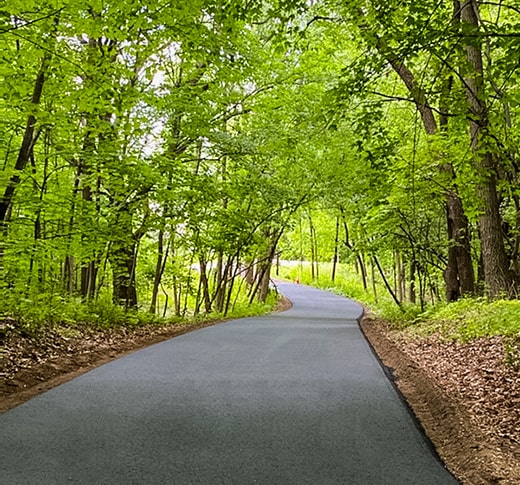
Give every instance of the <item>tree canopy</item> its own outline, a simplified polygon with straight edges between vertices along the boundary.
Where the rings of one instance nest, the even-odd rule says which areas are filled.
[[[5,307],[45,297],[91,301],[109,295],[116,305],[159,312],[159,295],[163,293],[176,314],[230,311],[241,289],[250,301],[266,299],[275,258],[349,262],[356,266],[365,286],[370,268],[380,274],[396,303],[477,295],[516,297],[520,272],[520,193],[518,184],[519,46],[520,3],[515,0],[432,2],[354,0],[289,1],[197,0],[192,1],[92,0],[11,0],[0,8],[0,158],[0,290]]]

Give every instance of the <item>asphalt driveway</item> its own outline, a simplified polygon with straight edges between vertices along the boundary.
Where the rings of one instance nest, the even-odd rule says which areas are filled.
[[[189,333],[113,361],[0,415],[0,484],[54,484],[257,484],[440,485],[457,483],[437,459],[369,347],[356,322],[362,311],[357,304],[335,295],[301,285],[281,284],[279,289],[295,303],[290,311],[263,317],[241,319]]]

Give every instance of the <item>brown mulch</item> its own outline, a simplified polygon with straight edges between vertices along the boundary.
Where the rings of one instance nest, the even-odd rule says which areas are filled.
[[[381,360],[391,371],[396,383],[447,467],[464,484],[478,485],[491,484],[516,485],[520,483],[520,373],[517,366],[505,362],[507,344],[502,337],[485,338],[465,343],[442,340],[438,337],[418,338],[390,329],[385,322],[366,316],[361,323],[362,329]]]

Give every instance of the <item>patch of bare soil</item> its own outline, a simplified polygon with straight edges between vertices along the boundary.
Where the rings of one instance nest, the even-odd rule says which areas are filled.
[[[401,332],[391,330],[385,322],[366,316],[361,323],[362,329],[381,360],[390,371],[402,393],[447,467],[463,484],[474,485],[494,484],[515,485],[520,484],[520,369],[506,362],[505,356],[510,344],[500,337],[480,339],[466,343],[444,341],[438,337],[421,338],[406,336]]]
[[[123,355],[182,334],[220,323],[221,320],[190,324],[148,325],[139,327],[98,330],[78,327],[70,330],[49,330],[38,336],[25,335],[16,330],[14,322],[5,321],[1,322],[0,345],[0,414],[58,385],[68,381],[92,369]],[[281,298],[274,311],[284,311],[291,307],[290,301]]]

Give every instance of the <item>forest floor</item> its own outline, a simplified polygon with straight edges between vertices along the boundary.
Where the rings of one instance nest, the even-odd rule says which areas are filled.
[[[394,331],[383,321],[368,316],[360,323],[363,331],[446,465],[462,483],[471,485],[492,484],[512,485],[520,483],[520,369],[504,362],[504,341],[498,337],[463,343],[446,342],[434,337],[423,338],[406,336],[403,332]],[[76,329],[66,336],[63,331],[50,331],[38,337],[17,334],[11,322],[0,322],[3,332],[0,377],[0,413],[12,408],[45,391],[124,354],[187,332],[220,323],[215,321],[193,325],[176,324],[167,326],[150,325],[131,329],[124,328],[98,331]],[[276,310],[286,310],[291,304],[284,300]]]
[[[419,337],[403,331],[392,330],[388,324],[376,318],[365,316],[361,323],[361,327],[379,358],[383,363],[448,469],[464,484],[478,485],[491,484],[515,485],[520,484],[520,366],[505,362],[507,344],[502,337],[483,338],[464,343],[443,340],[437,336]]]

